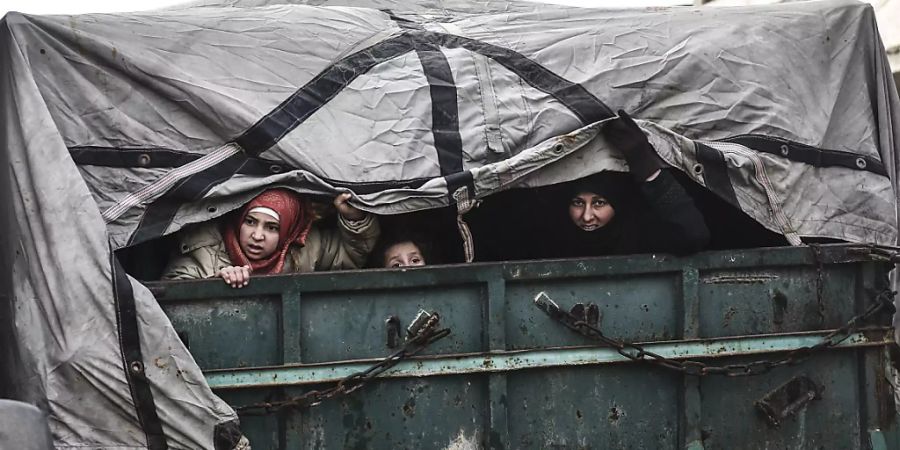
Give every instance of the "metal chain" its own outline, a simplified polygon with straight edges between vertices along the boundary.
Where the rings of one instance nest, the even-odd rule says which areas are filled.
[[[236,407],[234,409],[244,415],[262,415],[276,412],[285,409],[311,407],[319,404],[328,399],[349,394],[363,387],[374,378],[395,366],[401,361],[417,354],[434,342],[443,338],[450,334],[450,328],[438,329],[440,317],[437,313],[432,313],[424,323],[407,341],[403,348],[387,356],[366,370],[352,374],[339,381],[335,386],[324,390],[311,390],[301,395],[281,400],[269,402],[264,402]]]
[[[819,244],[811,243],[808,246],[812,253],[816,268],[816,290],[817,312],[820,324],[824,323],[826,318],[825,316],[824,293],[824,263],[822,259],[822,252]]]
[[[859,330],[860,325],[870,322],[874,317],[884,312],[895,313],[893,298],[896,292],[885,290],[877,295],[873,304],[868,307],[866,311],[852,318],[844,325],[828,334],[818,344],[789,351],[780,358],[771,360],[761,360],[748,363],[717,366],[694,360],[677,360],[667,358],[645,349],[637,344],[625,342],[604,336],[600,330],[568,312],[561,309],[543,293],[538,294],[534,304],[551,317],[579,334],[598,341],[609,347],[615,348],[620,355],[633,361],[647,362],[672,370],[695,376],[714,375],[737,376],[760,375],[780,366],[797,364],[820,350],[836,346]]]

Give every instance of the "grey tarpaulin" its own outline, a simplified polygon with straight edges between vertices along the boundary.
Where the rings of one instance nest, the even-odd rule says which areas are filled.
[[[0,424],[0,449],[33,450],[52,450],[52,441],[45,413],[34,406],[21,402],[0,399],[0,417],[4,417]]]
[[[624,170],[623,162],[598,135],[598,128],[620,107],[637,117],[662,157],[769,228],[797,243],[806,235],[892,245],[897,242],[896,186],[900,121],[897,96],[870,6],[844,1],[717,9],[584,10],[510,2],[328,2],[326,7],[241,0],[205,3],[149,13],[40,17],[9,13],[0,25],[1,163],[3,235],[3,317],[13,322],[4,351],[8,395],[37,405],[49,413],[56,447],[137,448],[214,448],[235,444],[235,413],[212,393],[148,290],[121,270],[112,250],[171,234],[186,224],[220,216],[268,185],[278,184],[314,194],[351,189],[356,205],[377,213],[393,214],[472,201],[510,187],[549,185],[605,169]]]

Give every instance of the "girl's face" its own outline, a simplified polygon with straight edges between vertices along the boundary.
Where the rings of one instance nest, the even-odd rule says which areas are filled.
[[[384,255],[384,267],[389,267],[394,268],[398,267],[419,266],[424,266],[426,262],[419,248],[412,241],[406,241],[392,245],[385,250]]]
[[[572,198],[569,204],[569,211],[570,217],[574,224],[585,231],[594,231],[607,225],[615,217],[615,210],[604,197],[591,192],[582,192]]]
[[[241,225],[239,235],[239,243],[242,250],[249,259],[254,261],[265,259],[272,255],[278,247],[279,239],[279,224],[277,220],[267,214],[259,212],[251,212],[245,216],[244,220]]]

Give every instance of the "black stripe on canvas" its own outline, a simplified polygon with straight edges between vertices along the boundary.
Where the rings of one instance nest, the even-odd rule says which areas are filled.
[[[128,243],[129,246],[138,244],[163,235],[170,224],[180,206],[184,203],[197,201],[211,189],[220,183],[232,177],[246,161],[246,157],[241,153],[236,153],[216,165],[188,177],[172,188],[148,206]]]
[[[510,49],[455,35],[410,29],[397,36],[378,43],[334,63],[289,97],[271,112],[254,124],[235,140],[249,155],[256,156],[271,147],[339,93],[356,78],[372,69],[376,65],[420,48],[463,48],[490,58],[522,78],[529,85],[548,94],[568,108],[586,125],[615,115],[613,111],[601,101],[579,84],[568,81],[536,62]]]
[[[764,135],[746,134],[722,139],[718,141],[738,144],[760,152],[767,153],[783,157],[792,161],[801,162],[817,167],[843,167],[856,170],[862,170],[887,177],[887,172],[881,161],[872,157],[843,151],[824,149],[815,147],[784,139]]]
[[[148,449],[153,450],[164,450],[168,448],[166,439],[148,380],[145,373],[144,361],[141,349],[135,298],[129,279],[115,254],[110,250],[110,260],[112,268],[113,291],[116,313],[119,342],[123,366],[139,422],[146,436]]]
[[[722,153],[704,144],[695,142],[697,158],[703,169],[703,175],[707,188],[714,192],[733,206],[740,207],[732,184],[728,172],[727,163]]]

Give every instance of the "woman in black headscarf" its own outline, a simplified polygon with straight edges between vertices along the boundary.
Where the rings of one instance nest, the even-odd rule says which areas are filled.
[[[709,244],[710,234],[702,215],[692,199],[669,171],[665,163],[654,150],[641,129],[624,111],[620,110],[618,119],[606,123],[602,131],[609,143],[622,151],[631,173],[601,172],[571,183],[568,192],[569,231],[563,234],[563,255],[569,257],[652,252],[662,252],[682,255],[700,251]]]

